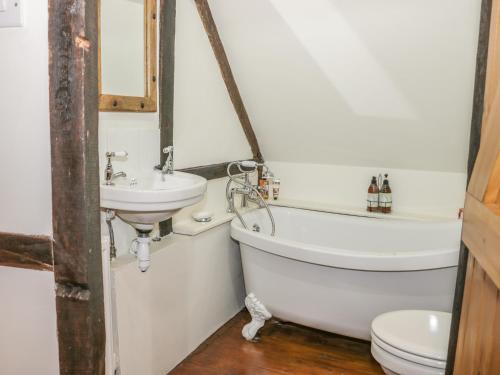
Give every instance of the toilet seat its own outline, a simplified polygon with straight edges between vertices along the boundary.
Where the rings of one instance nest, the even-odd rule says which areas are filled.
[[[383,314],[375,318],[372,323],[372,353],[377,361],[385,368],[401,374],[444,374],[446,363],[448,340],[452,314],[444,312],[417,310],[402,310]]]
[[[372,342],[371,348],[371,352],[376,361],[380,364],[386,374],[397,375],[444,375],[446,370],[422,365],[396,356],[380,348],[376,343]]]
[[[380,349],[385,351],[392,355],[407,361],[410,361],[421,365],[426,366],[432,367],[445,370],[446,365],[446,361],[443,361],[425,357],[414,354],[401,350],[390,345],[381,340],[372,332],[372,343],[375,343]]]

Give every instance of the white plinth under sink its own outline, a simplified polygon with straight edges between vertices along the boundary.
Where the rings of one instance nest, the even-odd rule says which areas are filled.
[[[112,185],[101,184],[100,191],[101,208],[112,210],[123,220],[135,228],[138,234],[137,243],[137,254],[140,270],[144,272],[149,268],[149,235],[155,224],[170,218],[181,209],[195,204],[202,200],[206,191],[207,181],[202,177],[187,173],[177,172],[166,174],[158,170],[152,170],[151,172],[136,178],[121,177],[114,179]]]

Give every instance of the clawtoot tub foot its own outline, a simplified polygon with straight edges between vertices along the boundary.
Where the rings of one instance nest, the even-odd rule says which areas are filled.
[[[252,321],[244,326],[242,330],[242,334],[245,339],[249,341],[252,341],[260,328],[264,326],[266,320],[270,319],[272,315],[261,302],[257,299],[253,293],[250,293],[245,299],[245,304],[252,318]]]

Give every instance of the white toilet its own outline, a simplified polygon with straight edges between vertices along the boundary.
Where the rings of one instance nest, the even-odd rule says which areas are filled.
[[[372,338],[371,351],[373,356],[382,367],[385,373],[391,375],[440,375],[445,373],[446,361],[451,317],[451,313],[434,311],[416,310],[402,310],[385,313],[375,318],[372,323],[371,334]]]

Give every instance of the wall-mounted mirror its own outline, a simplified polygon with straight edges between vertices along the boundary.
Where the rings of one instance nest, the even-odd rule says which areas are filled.
[[[155,112],[157,108],[156,25],[156,0],[100,0],[99,9],[99,105],[100,111],[116,111]]]

